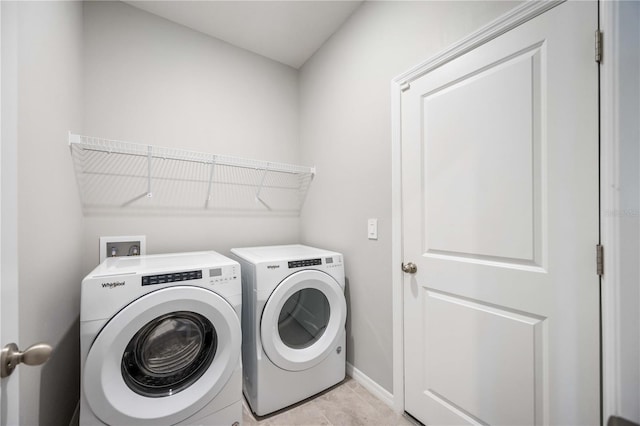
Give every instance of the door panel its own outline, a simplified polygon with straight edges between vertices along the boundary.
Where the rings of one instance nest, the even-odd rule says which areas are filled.
[[[539,156],[534,161],[534,154],[539,153],[540,79],[540,46],[536,46],[513,57],[501,58],[477,72],[455,77],[454,83],[434,81],[423,98],[424,147],[425,189],[425,252],[461,255],[477,259],[493,257],[510,262],[532,263],[540,240],[539,229],[534,226],[534,218],[539,220],[539,205],[534,205],[535,193],[539,186],[539,173],[534,177],[533,168],[539,170]],[[509,118],[497,124],[495,118]]]
[[[405,274],[404,324],[405,336],[405,410],[426,424],[599,424],[599,280],[595,271],[595,247],[598,242],[598,132],[597,67],[593,58],[593,33],[597,26],[597,3],[568,1],[414,80],[402,97],[403,250],[405,261],[417,264],[416,274]]]
[[[541,347],[543,319],[434,291],[425,291],[423,295],[425,342],[429,342],[429,348],[425,350],[426,360],[425,376],[432,389],[426,396],[432,400],[431,404],[454,404],[465,408],[482,422],[490,424],[504,424],[517,425],[534,423],[536,406],[542,401],[536,401],[535,383],[542,381],[541,372],[535,368],[536,353]],[[500,400],[501,404],[486,403],[493,398]],[[497,347],[505,350],[496,351]]]

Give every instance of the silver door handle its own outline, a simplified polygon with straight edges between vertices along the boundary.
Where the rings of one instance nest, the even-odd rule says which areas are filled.
[[[408,264],[402,263],[402,268],[403,272],[407,273],[414,274],[417,272],[417,267],[414,263],[410,262],[406,263]]]
[[[24,351],[20,351],[18,347],[15,343],[10,343],[2,349],[0,360],[0,377],[3,378],[9,376],[19,364],[24,364],[32,366],[44,364],[49,358],[52,352],[52,348],[49,344],[41,343],[35,344],[29,347]]]

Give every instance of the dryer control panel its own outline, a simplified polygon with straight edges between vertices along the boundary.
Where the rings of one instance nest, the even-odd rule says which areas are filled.
[[[316,258],[291,261],[288,261],[288,268],[290,269],[304,267],[315,266],[324,264],[328,267],[340,266],[342,262],[341,256],[333,256],[335,257]]]
[[[325,264],[327,268],[337,268],[342,267],[342,256],[338,255],[337,256],[327,257],[325,259]]]
[[[306,267],[310,266],[321,265],[323,261],[319,258],[315,258],[317,259],[309,259],[293,261],[289,261],[288,263],[288,267],[289,269],[301,267]]]

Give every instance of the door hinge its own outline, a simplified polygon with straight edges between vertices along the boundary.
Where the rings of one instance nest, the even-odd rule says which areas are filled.
[[[408,82],[404,82],[404,83],[400,85],[400,90],[403,92],[410,89],[410,83]]]
[[[603,246],[599,243],[596,247],[596,257],[597,275],[599,276],[603,276],[604,270],[604,259]]]
[[[598,64],[602,62],[603,49],[602,44],[603,35],[602,31],[596,29],[595,34],[595,60]]]

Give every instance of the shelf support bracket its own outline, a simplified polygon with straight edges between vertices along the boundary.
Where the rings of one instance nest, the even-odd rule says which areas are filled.
[[[255,200],[260,203],[269,210],[272,211],[271,207],[260,198],[260,193],[261,193],[266,175],[269,170],[269,165],[268,162],[266,167],[263,171],[260,183],[257,191],[255,196]]]
[[[216,155],[213,155],[212,158],[211,163],[209,180],[208,184],[207,197],[205,203],[205,209],[207,209],[209,205],[209,201],[210,201],[212,197],[212,192],[211,194],[214,173],[216,162]]]
[[[151,178],[152,158],[152,150],[153,148],[150,144],[148,147],[147,161],[148,159],[148,185],[146,197],[151,198],[153,195],[151,188]]]

